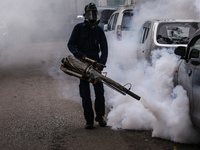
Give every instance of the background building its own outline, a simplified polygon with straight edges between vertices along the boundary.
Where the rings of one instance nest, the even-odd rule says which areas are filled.
[[[96,0],[97,5],[100,6],[112,6],[127,5],[131,5],[135,3],[137,1],[135,0]]]

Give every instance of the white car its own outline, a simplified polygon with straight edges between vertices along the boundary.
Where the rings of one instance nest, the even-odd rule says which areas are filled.
[[[112,14],[109,20],[108,24],[104,25],[104,30],[106,35],[108,39],[113,39],[121,40],[127,38],[132,37],[135,32],[133,26],[133,19],[134,13],[133,8],[122,8],[124,7],[120,8]]]
[[[139,60],[143,59],[151,62],[151,52],[156,49],[160,49],[165,48],[169,49],[173,48],[174,49],[179,46],[182,46],[187,47],[187,45],[189,41],[192,36],[200,27],[200,20],[171,20],[160,20],[154,19],[152,20],[148,20],[143,24],[141,29],[140,32],[140,41],[139,46],[137,50],[137,56]]]

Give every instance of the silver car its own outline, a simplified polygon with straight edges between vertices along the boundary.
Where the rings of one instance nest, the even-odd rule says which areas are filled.
[[[175,48],[179,46],[183,46],[186,47],[191,37],[200,27],[200,20],[160,20],[152,19],[154,20],[149,20],[144,23],[140,31],[140,41],[139,46],[137,50],[137,56],[140,61],[140,59],[144,59],[150,61],[151,61],[151,52],[156,49],[169,48]]]
[[[182,85],[183,87],[187,92],[188,98],[189,98],[190,110],[190,114],[193,125],[200,131],[200,30],[198,30],[193,36],[186,48],[182,46],[183,47],[177,47],[174,52],[181,57],[175,69],[174,74],[174,85]]]

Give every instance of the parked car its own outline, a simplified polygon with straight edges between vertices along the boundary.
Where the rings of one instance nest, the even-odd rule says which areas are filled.
[[[200,131],[200,30],[198,30],[193,36],[186,48],[182,46],[176,48],[174,52],[181,57],[175,69],[173,81],[175,86],[178,85],[182,85],[185,90],[187,91],[187,95],[189,99],[189,102],[190,114],[192,122],[196,128]]]
[[[151,52],[156,49],[169,48],[173,48],[173,49],[179,46],[183,46],[186,47],[191,37],[200,27],[200,20],[160,20],[155,19],[151,20],[148,20],[143,24],[139,34],[140,39],[139,40],[139,46],[137,50],[137,56],[140,61],[140,59],[144,59],[150,61],[151,61]]]
[[[104,24],[107,24],[109,19],[113,12],[114,12],[119,8],[114,7],[102,6],[98,6],[97,8],[98,12],[97,16],[100,21],[99,25],[102,29],[104,28]],[[84,20],[84,16],[82,15],[78,15],[77,18],[79,21],[79,22],[83,22]]]
[[[133,8],[121,7],[121,8],[113,13],[110,18],[108,24],[104,25],[104,30],[107,37],[108,38],[120,40],[123,40],[121,39],[132,37],[135,32],[133,26],[133,19],[134,13]]]

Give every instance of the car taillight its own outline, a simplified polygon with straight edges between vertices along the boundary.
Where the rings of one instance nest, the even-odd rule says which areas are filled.
[[[121,40],[122,38],[121,25],[118,25],[117,28],[116,36],[118,40]]]

